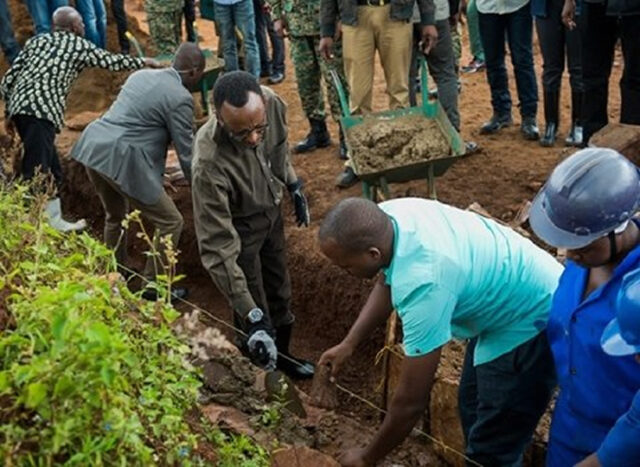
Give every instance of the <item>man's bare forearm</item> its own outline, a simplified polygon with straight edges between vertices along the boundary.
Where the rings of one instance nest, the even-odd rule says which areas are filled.
[[[365,449],[364,457],[370,464],[374,464],[402,442],[409,434],[425,410],[442,350],[437,349],[422,357],[408,357],[403,360],[402,369],[391,404],[382,425],[370,443]]]

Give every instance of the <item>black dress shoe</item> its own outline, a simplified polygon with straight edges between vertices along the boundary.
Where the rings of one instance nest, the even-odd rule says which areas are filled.
[[[553,122],[549,122],[546,126],[545,131],[540,140],[540,145],[544,147],[550,147],[554,146],[556,139],[557,125]]]
[[[289,348],[292,332],[292,324],[275,327],[275,340],[278,353],[276,368],[284,373],[289,377],[293,379],[311,379],[314,375],[315,367],[312,363],[305,360],[293,357],[290,353]]]
[[[271,84],[277,84],[281,83],[284,79],[284,74],[280,72],[278,72],[271,74],[272,75],[268,78],[268,82]]]
[[[570,132],[565,140],[565,146],[582,147],[583,145],[583,130],[582,126],[572,124]]]
[[[534,141],[539,139],[539,131],[536,122],[535,117],[523,117],[521,125],[521,132],[526,140]]]
[[[359,178],[351,167],[345,167],[344,171],[340,173],[336,180],[336,186],[340,188],[348,188],[352,186],[358,182]]]
[[[331,139],[324,119],[309,118],[310,130],[306,138],[295,145],[293,149],[293,153],[305,153],[310,152],[318,148],[323,148],[332,144]]]
[[[490,120],[482,125],[480,129],[480,134],[492,134],[497,132],[501,129],[508,126],[512,125],[513,121],[510,113],[504,114],[498,114],[494,113]]]
[[[188,290],[183,287],[175,287],[171,289],[171,300],[172,302],[176,300],[185,299],[188,295]],[[157,301],[159,298],[158,294],[156,290],[152,288],[146,288],[142,294],[142,298],[149,301]]]

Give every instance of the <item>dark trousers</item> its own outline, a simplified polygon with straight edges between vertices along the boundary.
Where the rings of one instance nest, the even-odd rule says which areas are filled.
[[[616,17],[606,16],[606,5],[583,2],[582,11],[582,31],[583,75],[585,98],[583,105],[584,139],[586,144],[592,135],[608,123],[607,107],[608,101],[608,84],[613,62],[615,43],[620,37],[624,61],[624,71],[620,82],[621,98],[621,108],[620,123],[640,125],[640,15]]]
[[[491,89],[491,99],[494,112],[501,115],[510,113],[512,105],[505,62],[505,33],[508,41],[515,76],[518,95],[520,103],[520,112],[523,117],[535,117],[537,110],[537,83],[533,65],[532,42],[532,19],[529,2],[517,11],[505,15],[479,13],[479,23],[481,40],[485,55],[488,81]]]
[[[157,240],[169,235],[174,246],[178,245],[183,227],[183,218],[172,199],[164,190],[154,204],[144,204],[124,193],[115,182],[103,174],[86,167],[87,174],[94,186],[104,208],[105,212],[104,241],[107,246],[114,249],[117,261],[121,264],[126,264],[127,252],[127,232],[123,230],[122,223],[129,212],[130,207],[139,211],[144,220],[150,222],[154,228],[153,236],[156,249],[163,255],[161,260],[155,255],[147,256],[143,274],[148,280],[155,280],[156,276],[164,273],[162,264],[168,264],[167,259],[164,255],[164,245]]]
[[[280,206],[263,213],[246,218],[234,219],[234,226],[241,240],[241,250],[237,263],[244,273],[251,295],[257,306],[270,316],[272,324],[275,328],[293,323],[294,318],[290,311],[291,293],[291,285],[286,260],[284,227]],[[243,320],[235,313],[234,318],[237,327],[244,328]]]
[[[436,26],[438,34],[438,41],[427,57],[427,62],[429,70],[434,79],[438,89],[438,98],[448,118],[456,130],[460,130],[460,117],[458,107],[458,93],[457,76],[455,68],[455,59],[449,21],[445,20],[436,21]],[[419,51],[420,31],[420,24],[414,24],[414,30],[412,54],[409,78],[409,98],[411,107],[417,105],[415,79],[420,76],[419,55],[423,52]]]
[[[124,0],[112,0],[111,5],[112,13],[114,17],[116,23],[119,43],[121,52],[127,54],[128,54],[130,50],[130,46],[129,41],[126,36],[127,27],[127,19],[124,7]]]
[[[183,9],[183,13],[184,17],[187,41],[192,42],[196,42],[196,35],[194,27],[194,23],[196,19],[195,4],[195,0],[185,0]]]
[[[536,17],[535,21],[541,50],[543,57],[543,66],[542,83],[545,92],[559,92],[561,87],[561,81],[566,59],[572,92],[583,92],[582,73],[582,53],[579,29],[569,30],[562,24],[561,14],[564,2],[560,0],[548,0],[548,17]],[[577,16],[575,20],[580,21],[581,16]]]
[[[459,407],[466,447],[466,455],[475,461],[486,467],[501,467],[521,465],[523,452],[550,400],[556,382],[553,358],[545,331],[533,338],[494,360],[474,367],[473,360],[477,338],[471,340],[467,347],[459,389]]]
[[[54,144],[56,132],[54,124],[48,120],[40,119],[30,115],[19,115],[12,116],[12,119],[23,144],[24,152],[21,164],[21,174],[24,179],[31,180],[38,171],[44,175],[49,174],[53,176],[55,184],[59,186],[62,181],[62,171],[56,149]]]
[[[265,14],[262,8],[262,2],[259,0],[253,0],[255,14],[256,30],[256,37],[258,44],[261,68],[261,74],[270,75],[276,73],[285,73],[285,49],[284,40],[275,33],[273,22],[268,14]],[[269,48],[267,40],[267,33],[272,47],[272,59],[269,58]]]

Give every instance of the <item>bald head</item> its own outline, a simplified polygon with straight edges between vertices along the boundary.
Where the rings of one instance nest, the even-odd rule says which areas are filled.
[[[355,253],[366,251],[370,247],[382,247],[392,229],[392,225],[388,216],[372,201],[362,198],[347,198],[338,203],[326,216],[319,230],[319,239],[321,243],[331,239],[346,252]]]
[[[201,49],[194,43],[187,42],[181,44],[178,48],[175,55],[172,66],[180,75],[183,84],[189,91],[194,91],[203,74],[205,67],[205,57]]]
[[[53,26],[55,31],[66,31],[73,32],[84,37],[84,24],[81,16],[78,11],[71,7],[67,6],[63,6],[56,9],[53,14],[52,18]]]
[[[185,70],[196,69],[203,70],[205,66],[205,58],[202,51],[195,43],[185,42],[180,45],[177,50],[174,58],[173,67],[180,71],[181,70]]]
[[[374,202],[361,198],[347,198],[336,205],[325,218],[319,230],[319,241],[322,252],[336,265],[358,277],[367,278],[374,278],[382,268],[388,266],[392,257],[393,243],[393,226],[390,219]]]

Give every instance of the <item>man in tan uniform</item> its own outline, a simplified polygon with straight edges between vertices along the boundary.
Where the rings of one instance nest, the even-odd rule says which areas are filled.
[[[331,56],[338,18],[342,29],[343,56],[345,72],[349,86],[352,113],[370,113],[372,109],[372,98],[375,52],[378,51],[385,77],[390,109],[409,107],[409,93],[408,72],[411,60],[412,38],[412,19],[414,3],[418,5],[420,16],[421,48],[426,55],[435,46],[438,36],[434,20],[435,8],[433,0],[321,0],[320,8],[321,38],[319,45],[320,53],[328,60]]]
[[[202,262],[220,291],[227,297],[233,309],[235,325],[247,334],[241,341],[241,348],[256,363],[268,370],[279,369],[296,379],[313,377],[314,368],[311,363],[290,358],[289,345],[294,318],[290,310],[291,288],[285,255],[285,242],[281,204],[285,186],[292,196],[298,226],[309,224],[309,214],[301,183],[290,162],[287,136],[286,105],[270,88],[260,86],[251,74],[240,71],[227,73],[217,80],[214,90],[215,115],[198,131],[192,168],[192,186],[195,228]]]

